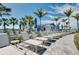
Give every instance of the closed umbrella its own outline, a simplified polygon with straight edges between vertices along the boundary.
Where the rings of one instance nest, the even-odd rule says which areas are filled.
[[[35,18],[35,31],[37,31],[37,18]]]

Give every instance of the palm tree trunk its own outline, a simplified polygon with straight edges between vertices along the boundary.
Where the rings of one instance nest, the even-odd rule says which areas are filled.
[[[21,30],[21,25],[19,25],[19,29]]]
[[[14,23],[13,26],[13,32],[15,35],[14,27]]]
[[[6,28],[5,23],[3,24],[4,28],[4,34],[6,32]]]
[[[62,25],[62,28],[61,26],[63,32],[64,28]]]
[[[67,24],[65,22],[65,30],[67,33]]]
[[[71,29],[70,26],[70,20],[68,16],[68,18],[69,22],[68,20],[69,24],[69,33]]]
[[[79,32],[79,24],[77,19],[77,26]]]
[[[23,28],[23,32],[25,28],[25,27],[24,25]]]
[[[56,31],[58,31],[58,29],[57,25],[58,25],[56,20]]]
[[[41,21],[41,17],[40,20],[40,32],[41,30],[41,24],[42,26]]]
[[[64,25],[64,31],[66,31],[66,25]]]
[[[21,31],[21,25],[19,25],[19,34]]]
[[[29,22],[29,33],[31,33],[30,30],[31,30],[30,21]]]

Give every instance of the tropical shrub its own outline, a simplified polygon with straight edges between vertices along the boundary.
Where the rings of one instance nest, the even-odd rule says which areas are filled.
[[[31,35],[30,34],[29,39],[33,39],[33,35]]]
[[[21,43],[23,40],[23,38],[21,34],[19,34],[13,37],[11,37],[11,41],[15,40],[19,40]]]
[[[79,33],[77,33],[74,37],[74,42],[78,50],[79,50]]]
[[[10,31],[11,30],[7,29],[6,28],[5,33],[7,33],[9,37],[10,35]]]

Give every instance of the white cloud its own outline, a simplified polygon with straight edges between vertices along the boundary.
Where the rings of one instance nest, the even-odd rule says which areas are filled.
[[[47,15],[47,17],[50,17],[48,18],[53,19],[55,17],[51,15]]]
[[[67,9],[71,8],[75,11],[73,12],[79,11],[79,4],[74,5],[70,4],[65,4],[61,6],[55,5],[57,6],[47,6],[50,7],[52,9],[56,10],[52,12],[53,11],[48,11],[51,15],[52,13],[55,14],[60,14],[58,13],[64,14],[63,11]]]
[[[47,6],[52,9],[56,9],[56,7],[54,6]]]
[[[57,14],[55,10],[54,12],[52,11],[47,11],[48,14]]]

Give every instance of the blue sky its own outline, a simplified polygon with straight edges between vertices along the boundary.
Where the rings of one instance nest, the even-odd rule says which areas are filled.
[[[50,20],[54,18],[52,17],[59,16],[65,18],[65,16],[63,12],[64,10],[68,8],[71,8],[75,11],[71,14],[74,15],[77,11],[78,13],[79,8],[79,4],[73,4],[75,3],[70,4],[58,3],[6,3],[8,4],[3,4],[12,9],[11,16],[8,16],[8,18],[12,17],[16,17],[18,20],[22,17],[27,16],[33,16],[35,18],[40,19],[35,15],[34,16],[34,11],[39,8],[43,8],[45,11],[49,13],[49,14],[44,17],[43,17],[42,21],[43,19],[42,23],[51,23],[52,21]],[[73,24],[73,28],[74,27],[76,27],[76,23],[75,26]],[[74,18],[69,18],[72,19]],[[39,24],[39,19],[38,21]],[[71,23],[71,25],[72,25],[72,24]],[[17,25],[16,26],[17,28]],[[10,27],[11,27],[11,26],[10,25]]]
[[[44,4],[38,3],[40,4],[36,4],[30,3],[32,4],[26,3],[17,3],[19,4],[15,3],[14,4],[10,3],[12,4],[4,4],[7,6],[11,8],[12,10],[11,14],[12,14],[13,17],[19,18],[30,15],[36,17],[36,15],[34,15],[34,11],[39,8],[42,8],[47,11],[51,9],[52,8],[47,7],[52,4]],[[46,18],[45,16],[44,18]]]
[[[62,3],[60,4],[46,3],[8,3],[10,4],[5,4],[6,6],[11,8],[12,10],[11,15],[12,13],[11,18],[12,16],[18,18],[19,18],[29,15],[33,16],[37,18],[38,18],[35,14],[34,16],[34,11],[38,9],[38,8],[42,8],[46,11],[48,11],[46,12],[50,11],[54,12],[55,10],[56,9],[52,9],[50,6],[56,7],[54,6],[58,5],[59,7],[65,4]],[[48,15],[52,14],[50,15],[57,16],[63,16],[63,14],[53,14],[51,13]],[[51,18],[47,16],[46,15],[43,19],[43,20],[47,20]]]

